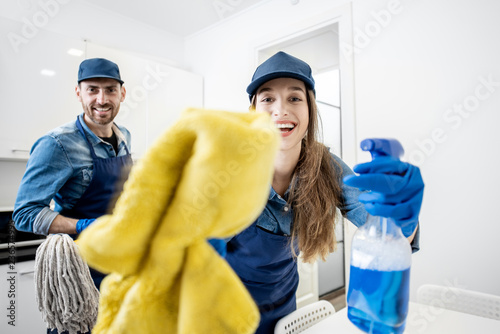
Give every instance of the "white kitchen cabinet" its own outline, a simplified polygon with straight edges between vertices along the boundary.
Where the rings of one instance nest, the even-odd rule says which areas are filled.
[[[76,99],[74,91],[77,79],[78,64],[85,58],[68,54],[68,49],[84,50],[84,42],[37,28],[36,32],[27,33],[23,23],[0,17],[0,32],[5,38],[0,38],[0,96],[0,159],[27,160],[30,149],[35,140],[51,129],[63,123],[76,119],[76,115],[81,112],[81,105]]]
[[[41,334],[46,333],[46,326],[42,319],[36,303],[34,279],[33,273],[34,265],[34,260],[31,261],[19,262],[15,264],[15,270],[10,270],[8,264],[0,265],[0,308],[2,311],[0,325],[0,333],[17,334],[24,334],[28,333],[33,334]],[[12,311],[8,310],[12,301],[14,302],[15,312],[12,319],[8,317]],[[13,319],[15,326],[8,324]],[[10,282],[14,283],[15,288],[12,289]],[[15,278],[8,282],[11,277]]]

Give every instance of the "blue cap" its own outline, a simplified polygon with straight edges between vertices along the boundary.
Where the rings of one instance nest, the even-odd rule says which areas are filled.
[[[90,59],[87,59],[82,62],[79,67],[78,78],[78,83],[84,80],[95,78],[109,78],[117,80],[121,84],[125,83],[121,79],[119,69],[117,65],[113,62],[106,59],[100,58],[94,58]]]
[[[304,82],[307,88],[311,89],[315,92],[315,82],[312,76],[312,71],[309,65],[305,62],[284,52],[280,51],[261,64],[256,70],[249,85],[246,90],[249,95],[250,100],[260,86],[266,82],[278,78],[292,78],[300,80]]]

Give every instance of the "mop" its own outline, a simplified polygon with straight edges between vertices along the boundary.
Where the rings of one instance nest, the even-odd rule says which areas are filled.
[[[99,293],[92,280],[89,269],[80,256],[78,248],[72,238],[65,234],[54,234],[48,236],[46,240],[38,247],[35,260],[34,274],[37,305],[48,328],[52,329],[57,328],[59,334],[66,330],[70,334],[84,333],[92,329],[96,322],[98,310]]]

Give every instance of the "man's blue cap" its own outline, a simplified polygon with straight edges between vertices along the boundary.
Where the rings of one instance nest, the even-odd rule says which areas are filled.
[[[312,71],[309,65],[305,62],[284,52],[280,51],[261,64],[256,70],[249,85],[246,90],[249,95],[250,101],[260,86],[266,82],[278,78],[292,78],[300,80],[304,82],[307,88],[312,89],[315,94],[315,82],[312,76]]]
[[[117,80],[121,84],[125,83],[121,79],[121,78],[118,66],[113,62],[106,59],[100,58],[90,58],[92,59],[87,59],[82,62],[79,67],[78,78],[78,83],[84,80],[95,78],[109,78]]]

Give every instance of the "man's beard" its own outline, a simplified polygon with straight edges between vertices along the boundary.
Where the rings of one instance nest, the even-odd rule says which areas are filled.
[[[109,108],[110,110],[108,114],[104,117],[101,117],[98,111],[94,110],[95,106],[86,106],[87,113],[86,113],[90,120],[94,123],[100,125],[106,125],[112,122],[118,113],[119,109],[119,105],[116,109],[112,106],[107,104],[103,106],[99,106],[98,108]]]

